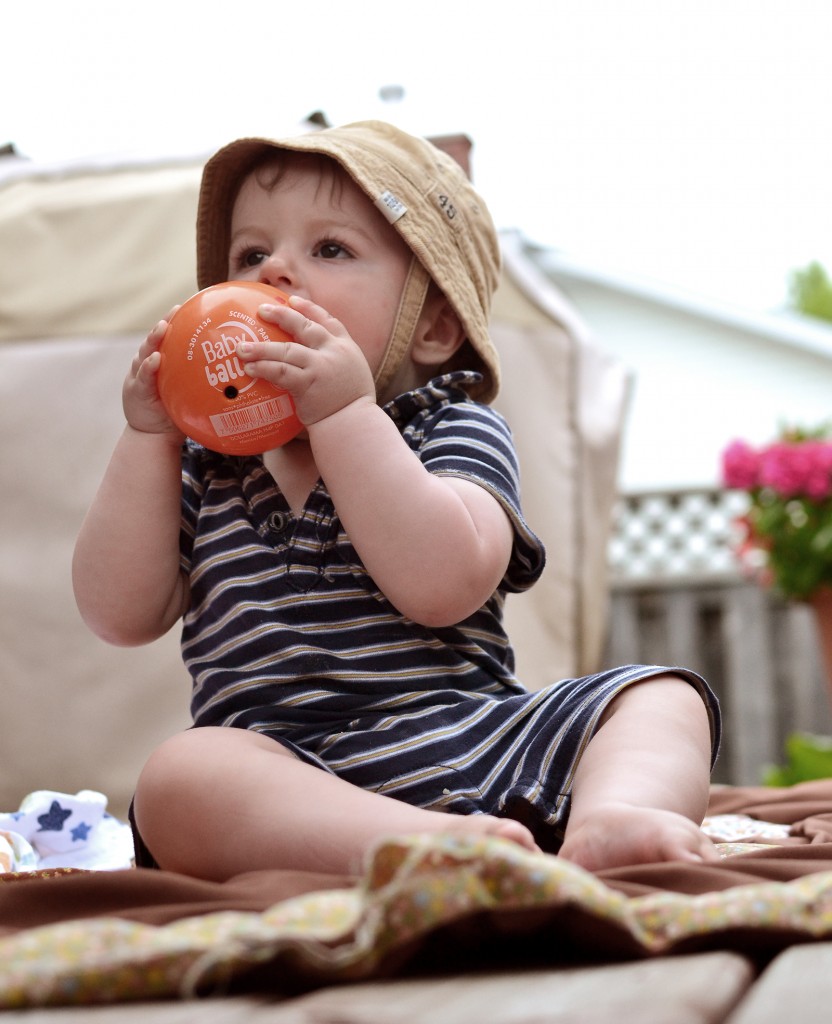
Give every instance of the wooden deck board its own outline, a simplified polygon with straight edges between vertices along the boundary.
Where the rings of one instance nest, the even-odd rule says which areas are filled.
[[[781,1024],[785,1020],[793,1019],[801,1024],[827,1024],[832,1018],[832,943],[826,942],[791,947],[779,955],[763,973],[756,984],[734,1014],[730,1016],[728,1024]]]
[[[694,956],[667,958],[596,967],[545,969],[361,984],[345,989],[323,989],[282,1007],[264,1008],[252,1020],[258,1024],[470,1024],[539,1024],[571,1021],[582,1024],[624,1024],[627,1020],[647,1024],[719,1024],[727,1016],[751,985],[755,971],[745,959],[733,953],[716,953]]]
[[[59,1008],[45,1008],[0,1012],[0,1019],[5,1024],[20,1021],[26,1024],[196,1024],[244,1024],[255,1019],[254,1015],[262,1004],[262,1000],[254,998],[231,998],[223,999],[144,1002],[98,1006],[86,1006]]]
[[[590,967],[541,969],[384,981],[326,988],[291,1000],[277,1001],[254,997],[183,1002],[147,1003],[106,1007],[19,1011],[3,1015],[3,1023],[25,1019],[26,1024],[161,1024],[185,1024],[194,1020],[204,1024],[439,1024],[625,1024],[721,1024],[749,989],[755,975],[752,966],[738,954],[723,952]]]

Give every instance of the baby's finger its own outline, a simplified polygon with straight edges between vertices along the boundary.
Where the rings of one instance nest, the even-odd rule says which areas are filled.
[[[259,308],[258,313],[262,319],[275,324],[291,336],[299,343],[307,347],[316,348],[324,344],[333,336],[341,336],[346,334],[345,330],[338,320],[330,315],[326,310],[309,300],[293,295],[290,299],[291,305],[277,304],[264,304]]]
[[[139,376],[148,381],[158,370],[161,360],[161,356],[158,350],[150,353],[142,363],[139,369]]]
[[[140,361],[133,376],[135,385],[137,385],[143,395],[152,397],[156,396],[157,387],[155,381],[161,360],[158,350],[150,353],[147,357]]]
[[[329,313],[322,307],[313,302],[311,299],[305,298],[299,295],[289,295],[289,307],[299,312],[304,316],[319,322],[326,318],[330,317]]]
[[[325,340],[326,334],[319,324],[302,313],[286,305],[266,303],[257,308],[259,317],[266,322],[274,324],[302,345],[313,347]]]
[[[140,345],[132,361],[131,368],[131,375],[135,378],[143,362],[154,352],[158,352],[168,326],[167,321],[161,320],[154,326]]]
[[[335,335],[345,334],[346,330],[338,319],[330,314],[327,310],[308,299],[293,294],[289,299],[290,307],[305,317],[308,321],[318,324],[328,332]]]
[[[287,367],[303,368],[309,364],[309,349],[302,344],[287,341],[273,342],[255,342],[243,341],[237,347],[236,353],[245,371],[249,376],[262,378],[280,384]]]

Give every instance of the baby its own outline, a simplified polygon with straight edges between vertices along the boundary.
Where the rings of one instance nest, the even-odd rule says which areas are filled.
[[[508,425],[489,405],[499,386],[499,364],[488,332],[489,302],[499,274],[498,239],[486,207],[454,160],[428,143],[381,122],[363,122],[283,140],[239,139],[217,153],[204,168],[196,235],[200,288],[228,279],[266,282],[292,296],[288,305],[264,304],[258,316],[288,332],[293,341],[241,343],[236,353],[247,374],[289,389],[304,429],[295,440],[256,456],[234,457],[210,451],[181,436],[160,402],[156,380],[167,322],[161,320],[140,347],[123,387],[126,426],[77,540],[73,571],[78,608],[96,634],[117,645],[151,642],[182,620],[182,654],[193,680],[193,727],[153,752],[138,781],[132,814],[138,862],[214,880],[265,867],[354,872],[371,845],[391,834],[435,832],[488,833],[560,855],[590,869],[648,861],[713,859],[716,851],[700,829],[720,733],[717,702],[705,682],[690,670],[631,665],[527,692],[513,673],[513,656],[501,622],[504,598],[532,586],[544,567],[543,549],[521,511],[516,460]]]

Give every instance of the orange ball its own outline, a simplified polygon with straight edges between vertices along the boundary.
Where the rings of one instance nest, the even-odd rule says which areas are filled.
[[[281,445],[295,437],[302,428],[289,393],[266,381],[247,376],[235,352],[240,341],[269,341],[292,340],[288,334],[256,316],[261,303],[286,304],[288,297],[276,288],[253,282],[233,281],[208,287],[187,300],[171,318],[162,344],[158,382],[160,397],[172,421],[185,434],[210,450],[233,455],[258,454]]]

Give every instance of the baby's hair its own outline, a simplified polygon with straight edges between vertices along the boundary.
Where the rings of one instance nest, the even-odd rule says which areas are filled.
[[[343,182],[349,178],[345,170],[332,158],[322,154],[285,151],[270,148],[257,155],[240,176],[238,190],[246,179],[253,177],[264,190],[270,193],[278,187],[287,173],[293,170],[303,170],[315,174],[318,179],[318,188],[329,187],[332,200],[338,203],[343,190]]]

